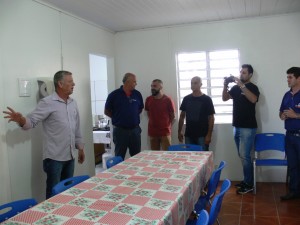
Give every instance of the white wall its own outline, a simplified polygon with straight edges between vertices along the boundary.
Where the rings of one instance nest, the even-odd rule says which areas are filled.
[[[282,97],[287,88],[286,71],[290,66],[299,66],[300,50],[300,13],[287,15],[259,18],[189,25],[167,28],[154,29],[116,33],[116,79],[117,87],[121,82],[123,74],[129,71],[136,74],[138,84],[136,88],[141,91],[144,99],[150,94],[150,86],[152,79],[161,78],[164,82],[165,93],[174,98],[178,109],[175,53],[181,51],[203,51],[238,48],[241,56],[241,63],[251,63],[256,71],[253,80],[259,87],[261,94],[257,108],[257,115],[259,126],[259,132],[284,132],[283,124],[278,118],[278,112]],[[236,152],[232,135],[232,127],[229,123],[225,125],[215,125],[211,147],[215,154],[215,165],[222,159],[226,160],[228,165],[222,176],[235,180],[242,179],[241,165]],[[259,177],[259,180],[270,181],[285,181],[285,171],[280,169],[275,173],[265,173],[265,177]],[[143,113],[141,125],[143,131],[142,136],[142,145],[144,149],[149,148],[147,137],[147,117]],[[177,128],[178,120],[173,126],[173,143],[178,143],[177,134]]]
[[[36,77],[53,77],[54,73],[61,69],[61,53],[63,57],[63,69],[71,71],[76,85],[72,97],[76,99],[79,107],[81,119],[81,127],[85,142],[86,162],[82,165],[76,164],[75,175],[84,174],[94,175],[95,171],[92,137],[92,122],[89,69],[89,54],[106,55],[113,63],[114,51],[114,38],[113,34],[76,18],[68,16],[48,7],[30,0],[1,0],[0,7],[0,84],[1,95],[0,100],[1,112],[7,106],[11,106],[25,115],[33,110],[37,102],[36,98],[37,88]],[[2,119],[0,123],[0,173],[1,177],[0,188],[0,204],[6,201],[30,197],[34,197],[40,201],[44,199],[45,193],[45,175],[42,169],[42,145],[41,126],[28,132],[23,131],[14,123],[8,123]],[[32,91],[30,97],[18,97],[18,77],[26,78],[32,81]],[[110,90],[114,88],[114,76],[110,76],[108,81]],[[110,71],[111,75],[115,71]]]

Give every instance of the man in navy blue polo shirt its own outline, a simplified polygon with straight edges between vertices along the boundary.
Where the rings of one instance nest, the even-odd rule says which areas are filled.
[[[141,93],[134,88],[137,84],[135,75],[131,73],[126,73],[123,78],[123,85],[119,88],[109,94],[106,101],[104,114],[112,118],[113,130],[113,141],[115,145],[115,155],[120,156],[125,159],[127,148],[129,148],[129,152],[131,156],[138,154],[141,150],[141,129],[139,125],[140,123],[140,114],[144,107],[143,99]]]
[[[288,87],[290,87],[290,90],[286,92],[281,103],[279,115],[282,121],[284,120],[286,132],[286,144],[285,148],[287,157],[289,173],[290,178],[289,183],[289,192],[284,196],[280,196],[281,200],[289,200],[297,198],[300,198],[300,67],[292,67],[287,70],[287,77]]]

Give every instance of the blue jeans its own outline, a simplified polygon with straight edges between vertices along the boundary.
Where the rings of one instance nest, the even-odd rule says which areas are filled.
[[[296,136],[287,133],[286,135],[285,142],[286,140],[285,147],[287,158],[288,166],[290,179],[289,184],[289,191],[296,194],[300,194],[300,137]]]
[[[141,151],[141,129],[139,126],[132,129],[127,129],[118,127],[114,127],[113,132],[113,141],[115,145],[115,155],[117,156],[121,156],[124,160],[125,158],[128,147],[129,149],[130,156],[133,156],[137,154]]]
[[[185,144],[191,144],[198,145],[202,146],[202,148],[204,151],[208,151],[209,149],[209,145],[206,145],[205,142],[205,137],[196,137],[198,138],[186,137],[185,135]]]
[[[234,138],[238,153],[239,158],[240,157],[242,164],[243,168],[244,182],[251,186],[253,185],[253,167],[251,155],[251,152],[253,148],[256,131],[258,129],[254,128],[242,128],[234,127]]]
[[[46,174],[47,174],[46,187],[46,199],[50,198],[52,194],[52,188],[58,183],[63,180],[68,178],[73,177],[74,171],[74,159],[67,161],[58,161],[47,158],[43,160],[43,169]]]

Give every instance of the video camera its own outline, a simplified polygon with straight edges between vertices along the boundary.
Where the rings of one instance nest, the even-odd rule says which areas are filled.
[[[235,82],[235,77],[232,75],[228,76],[230,77],[224,77],[224,79],[226,83],[230,83]]]

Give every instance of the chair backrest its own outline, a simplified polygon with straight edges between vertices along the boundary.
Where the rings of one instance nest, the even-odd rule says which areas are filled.
[[[207,225],[209,221],[209,216],[208,212],[204,209],[202,210],[201,211],[198,218],[196,225]]]
[[[221,161],[218,168],[217,169],[213,171],[208,184],[208,188],[206,197],[207,201],[208,201],[211,196],[216,192],[220,179],[221,173],[223,169],[226,165],[226,163],[225,161]]]
[[[0,223],[28,209],[37,204],[36,200],[32,198],[30,199],[28,199],[20,200],[8,203],[5,204],[0,206],[0,216]],[[1,213],[1,212],[5,212],[3,213]]]
[[[106,165],[107,169],[108,169],[114,166],[123,161],[123,158],[120,156],[115,156],[113,157],[112,157],[108,159],[107,158]]]
[[[84,175],[80,176],[77,176],[66,179],[62,181],[61,181],[52,188],[52,196],[53,196],[62,192],[84,181],[90,178],[88,175]]]
[[[188,144],[180,144],[176,145],[172,145],[168,147],[168,150],[171,151],[203,151],[203,150],[202,146],[198,145]]]
[[[285,135],[280,133],[258,133],[260,134],[256,134],[255,139],[255,144],[254,144],[256,153],[257,152],[259,152],[267,150],[275,150],[283,152],[285,152]]]
[[[214,197],[213,202],[210,210],[209,219],[208,225],[213,225],[217,219],[217,217],[220,211],[222,204],[223,198],[226,192],[227,192],[231,185],[231,183],[229,179],[225,179],[222,184],[220,191],[220,193]]]

